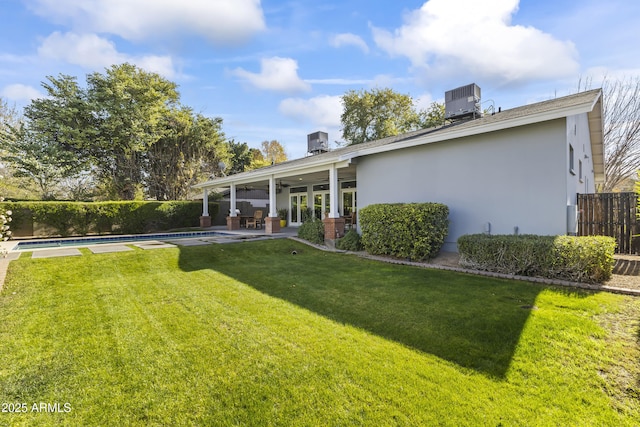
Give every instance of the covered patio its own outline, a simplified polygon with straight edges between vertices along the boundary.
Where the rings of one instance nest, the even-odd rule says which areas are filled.
[[[203,191],[203,207],[200,222],[201,226],[208,227],[212,224],[208,203],[208,197],[211,192],[219,192],[229,189],[230,199],[230,207],[226,221],[226,230],[240,230],[243,212],[238,212],[237,190],[241,188],[264,189],[268,192],[269,200],[263,220],[266,235],[281,232],[279,210],[287,209],[287,226],[298,227],[308,215],[323,221],[325,228],[325,239],[331,241],[343,236],[345,231],[345,221],[350,221],[356,210],[356,165],[350,155],[340,159],[333,153],[324,153],[255,170],[228,176],[218,177],[199,184],[193,187]]]

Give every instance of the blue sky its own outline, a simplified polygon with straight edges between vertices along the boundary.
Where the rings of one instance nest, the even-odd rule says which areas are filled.
[[[411,95],[422,108],[434,101],[444,101],[444,91],[474,82],[482,88],[482,101],[505,109],[576,92],[579,79],[591,78],[597,88],[605,75],[611,78],[640,75],[640,50],[637,45],[640,4],[639,0],[461,0],[397,1],[329,0],[325,1],[231,0],[0,0],[0,96],[20,108],[43,93],[40,84],[48,75],[69,74],[84,82],[86,74],[126,61],[158,73],[178,84],[182,103],[208,116],[223,118],[223,130],[228,137],[257,148],[263,140],[280,140],[290,158],[305,156],[307,134],[319,130],[328,132],[330,141],[340,141],[340,96],[349,90],[387,87]]]

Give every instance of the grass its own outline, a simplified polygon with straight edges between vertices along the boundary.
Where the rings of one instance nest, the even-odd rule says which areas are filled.
[[[26,403],[27,413],[0,413],[0,425],[258,425],[538,425],[637,425],[639,418],[640,300],[611,294],[569,290],[503,280],[379,263],[345,255],[326,253],[285,240],[94,255],[84,248],[82,257],[32,260],[25,256],[11,264],[0,301],[0,403]],[[50,413],[30,411],[41,402],[58,405],[62,412]]]

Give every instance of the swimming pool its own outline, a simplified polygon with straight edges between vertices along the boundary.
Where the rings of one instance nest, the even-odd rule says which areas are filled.
[[[62,238],[19,242],[13,249],[19,251],[48,248],[66,247],[73,246],[85,246],[89,245],[111,243],[132,242],[150,240],[166,240],[203,237],[222,236],[229,236],[232,234],[215,231],[207,232],[189,232],[161,233],[138,235],[104,236],[73,238]]]

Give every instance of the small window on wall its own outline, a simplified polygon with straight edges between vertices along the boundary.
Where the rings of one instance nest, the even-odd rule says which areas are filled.
[[[574,150],[572,145],[570,143],[569,148],[569,159],[570,165],[569,172],[574,175],[575,175],[574,164]]]

